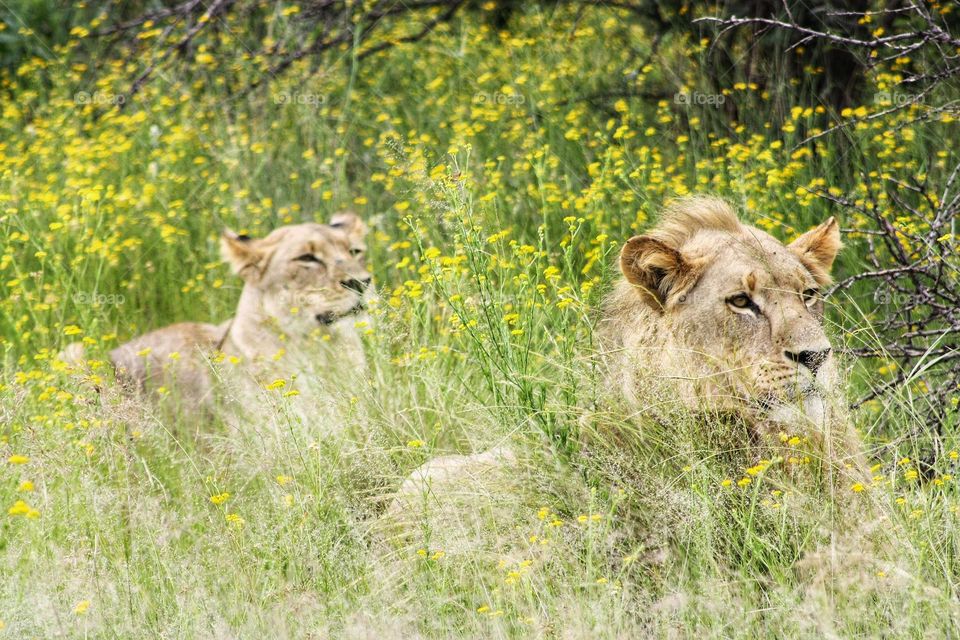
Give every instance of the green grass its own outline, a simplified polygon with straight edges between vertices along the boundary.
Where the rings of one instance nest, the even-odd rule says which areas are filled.
[[[876,138],[894,119],[855,134],[852,153],[828,138],[809,156],[790,157],[805,127],[825,126],[831,113],[799,115],[796,133],[763,118],[765,99],[748,89],[729,88],[752,120],[722,126],[668,101],[610,99],[599,109],[583,99],[645,58],[648,37],[606,12],[559,11],[518,17],[519,41],[509,41],[467,18],[418,46],[398,47],[353,70],[350,56],[314,77],[299,67],[260,93],[233,100],[215,69],[158,80],[122,113],[73,101],[77,90],[92,91],[85,74],[56,59],[0,81],[12,100],[0,116],[0,346],[0,609],[1,637],[347,637],[942,636],[958,624],[956,438],[949,423],[929,480],[913,479],[932,442],[921,425],[922,392],[909,385],[849,416],[867,440],[878,481],[865,492],[836,494],[776,462],[741,489],[735,483],[769,451],[748,447],[738,426],[683,414],[667,425],[643,420],[625,443],[609,437],[627,421],[627,409],[609,397],[596,371],[593,327],[622,241],[654,220],[661,201],[674,194],[705,190],[731,198],[746,218],[787,239],[837,211],[802,189],[823,184],[862,197],[870,171],[926,172],[936,180],[950,164],[928,136]],[[143,331],[181,320],[222,321],[231,315],[240,287],[217,256],[217,236],[224,226],[257,234],[302,219],[323,219],[344,206],[358,211],[372,226],[370,262],[382,297],[366,345],[370,372],[353,386],[318,377],[299,381],[312,391],[290,399],[263,389],[263,413],[242,422],[176,418],[118,392],[105,365],[100,393],[52,361],[64,344],[86,338],[92,359]],[[517,451],[520,464],[399,537],[382,519],[404,477],[432,456],[482,451],[503,443]],[[695,81],[700,49],[675,41],[658,54],[635,88],[672,92]],[[873,344],[871,291],[856,290],[828,311],[836,345]],[[890,376],[872,363],[845,362],[849,399]],[[856,235],[836,267],[842,276],[863,267]],[[106,94],[122,91],[130,77],[116,64],[97,88]],[[276,103],[277,92],[324,95],[323,105]],[[453,531],[468,532],[477,542],[467,549],[443,548]],[[484,99],[511,87],[526,99],[521,104]],[[38,517],[7,514],[21,499]],[[798,86],[795,105],[816,107]]]

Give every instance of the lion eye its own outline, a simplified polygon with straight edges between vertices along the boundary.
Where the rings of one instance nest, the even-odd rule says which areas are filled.
[[[727,299],[727,303],[736,308],[745,309],[750,308],[752,304],[752,300],[745,294],[737,294]]]
[[[801,293],[804,301],[807,305],[811,305],[816,302],[819,298],[819,290],[814,288],[810,288]]]
[[[351,248],[350,251],[350,255],[355,257],[360,255],[364,253],[363,249],[357,248]]]
[[[323,262],[313,254],[308,253],[299,256],[294,259],[295,261],[307,263],[312,263],[323,264]]]

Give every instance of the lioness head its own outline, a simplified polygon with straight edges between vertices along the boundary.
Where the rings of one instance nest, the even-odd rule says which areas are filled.
[[[308,223],[280,227],[261,239],[239,235],[228,230],[223,234],[221,244],[223,256],[245,283],[238,310],[231,333],[241,335],[245,332],[247,340],[256,340],[254,324],[264,328],[268,325],[284,337],[303,336],[363,311],[371,294],[371,276],[365,265],[365,224],[353,213],[341,213],[335,215],[328,224]]]
[[[716,198],[696,197],[677,201],[666,210],[659,225],[646,234],[633,237],[623,246],[619,263],[625,280],[621,293],[633,301],[616,305],[622,315],[632,313],[640,318],[619,318],[620,327],[644,334],[638,339],[622,341],[626,348],[654,349],[643,357],[655,374],[692,381],[692,397],[688,402],[726,408],[747,406],[775,419],[798,407],[811,414],[823,413],[822,392],[835,384],[831,345],[823,329],[823,304],[819,289],[830,282],[830,268],[841,246],[838,223],[832,218],[786,245],[755,227],[742,224],[727,204]]]

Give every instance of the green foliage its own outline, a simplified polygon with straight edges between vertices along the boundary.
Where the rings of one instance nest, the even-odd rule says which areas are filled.
[[[763,89],[738,80],[712,96],[738,105],[737,122],[694,96],[705,44],[676,40],[653,52],[650,35],[618,10],[525,6],[511,17],[512,32],[498,32],[487,2],[419,44],[401,45],[360,62],[349,51],[320,70],[305,62],[250,94],[240,91],[260,74],[261,60],[208,54],[211,42],[197,41],[190,74],[159,75],[128,103],[131,65],[120,52],[95,62],[104,71],[93,80],[80,42],[56,31],[45,36],[66,46],[53,58],[36,53],[37,39],[18,35],[0,85],[12,97],[0,114],[0,339],[5,361],[0,383],[0,636],[239,636],[577,636],[935,635],[957,623],[956,438],[949,429],[929,470],[916,462],[928,450],[914,406],[924,391],[914,385],[853,415],[870,446],[875,478],[863,491],[794,481],[791,464],[746,445],[742,425],[678,416],[676,423],[644,425],[627,446],[609,436],[627,420],[596,380],[593,328],[622,241],[653,222],[663,200],[705,190],[731,198],[747,220],[786,240],[840,210],[812,193],[823,190],[863,201],[872,187],[860,178],[894,170],[942,179],[957,151],[941,143],[956,124],[945,120],[914,136],[908,111],[859,125],[843,145],[828,137],[794,147],[836,119],[803,85],[792,87],[792,108],[774,112]],[[179,320],[223,321],[232,314],[241,283],[218,261],[217,240],[224,226],[256,236],[301,220],[324,220],[343,207],[355,209],[371,225],[370,261],[381,297],[366,343],[370,373],[356,386],[309,380],[310,400],[265,389],[255,400],[269,412],[240,426],[171,418],[117,393],[104,353],[134,335]],[[474,525],[484,545],[475,554],[438,547],[436,530],[393,539],[379,531],[380,518],[409,471],[437,455],[480,451],[506,443],[521,453],[509,499],[478,485]],[[872,290],[855,288],[829,314],[837,347],[874,343]],[[844,218],[848,248],[836,267],[841,277],[861,270],[866,219]],[[84,340],[99,392],[55,362],[59,348]],[[283,39],[290,17],[279,11],[258,33],[231,22],[209,38]],[[892,374],[851,363],[851,398]],[[864,516],[838,530],[840,503],[862,499]],[[623,95],[604,96],[610,77],[626,84]],[[53,3],[35,2],[40,17],[56,10]],[[865,80],[883,88],[887,69]],[[145,26],[143,41],[162,37]]]

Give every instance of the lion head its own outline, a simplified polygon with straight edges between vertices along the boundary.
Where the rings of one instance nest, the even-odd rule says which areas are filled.
[[[236,315],[229,330],[229,338],[247,355],[263,355],[267,349],[275,349],[290,340],[313,335],[318,331],[332,331],[345,324],[354,325],[356,315],[364,311],[372,295],[371,276],[366,267],[365,224],[353,213],[338,213],[327,224],[307,223],[281,227],[259,239],[224,231],[221,243],[223,256],[245,282]]]
[[[830,282],[830,268],[841,246],[838,223],[832,218],[786,245],[760,229],[741,223],[728,204],[716,198],[697,197],[678,200],[666,209],[659,224],[646,234],[630,238],[623,247],[619,259],[623,278],[608,302],[602,327],[615,358],[614,368],[631,396],[653,381],[666,382],[688,406],[743,410],[776,420],[799,411],[814,419],[822,418],[825,393],[836,384],[832,348],[824,329],[821,288]]]

